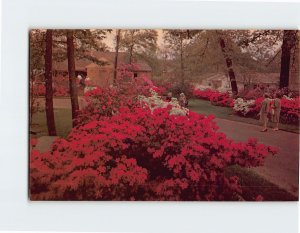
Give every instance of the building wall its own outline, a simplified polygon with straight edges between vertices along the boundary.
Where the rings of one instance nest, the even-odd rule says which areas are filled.
[[[152,78],[152,74],[151,71],[138,71],[133,73],[136,73],[136,77],[139,77],[146,76],[151,79]]]
[[[108,68],[91,67],[87,67],[87,76],[90,80],[90,84],[93,85],[97,86],[106,87],[113,83],[113,69],[108,67]]]
[[[92,85],[104,87],[108,87],[109,85],[113,84],[113,75],[114,71],[113,67],[104,67],[90,66],[92,67],[87,67],[87,76],[90,80],[90,84]],[[138,72],[133,72],[133,75],[138,78],[139,77],[146,76],[150,78],[151,78],[151,72],[149,71],[136,71]]]

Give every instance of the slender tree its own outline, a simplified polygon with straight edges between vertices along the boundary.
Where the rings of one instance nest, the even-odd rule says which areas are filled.
[[[219,44],[225,60],[227,68],[230,81],[233,95],[237,95],[238,93],[237,83],[236,81],[235,74],[233,68],[233,64],[232,60],[228,54],[227,52],[226,45],[224,38],[221,35],[219,38]]]
[[[288,87],[289,85],[289,78],[290,68],[291,54],[292,50],[294,47],[296,43],[296,35],[297,31],[293,30],[284,30],[283,37],[283,41],[281,49],[281,60],[280,79],[280,88]]]
[[[74,38],[74,34],[73,30],[68,30],[67,33],[67,53],[68,63],[69,83],[70,94],[71,100],[72,112],[73,128],[75,123],[74,119],[76,118],[79,108],[78,97],[77,92],[77,88],[75,72],[75,59]]]
[[[178,57],[179,63],[179,77],[181,81],[181,86],[183,86],[185,81],[185,45],[190,38],[189,37],[189,31],[187,30],[164,30],[164,40],[167,45],[168,48],[174,51],[173,55],[175,58]]]
[[[179,35],[180,41],[180,65],[181,75],[180,73],[181,78],[182,86],[184,85],[184,60],[183,55],[184,57],[183,41],[184,36],[181,34]]]
[[[29,110],[30,113],[29,117],[30,122],[29,122],[31,127],[32,126],[33,114],[37,112],[39,108],[39,104],[37,100],[38,98],[38,93],[35,87],[35,84],[37,76],[40,75],[44,74],[45,70],[45,59],[44,61],[45,55],[45,31],[37,29],[34,29],[30,31],[29,36],[30,47],[29,50],[29,72],[30,86],[29,91],[30,95]]]
[[[51,136],[56,136],[56,132],[54,115],[53,104],[53,98],[52,77],[52,30],[47,30],[46,33],[46,39],[45,60],[45,85],[46,89],[45,96],[45,102],[46,116],[47,120],[48,134]]]
[[[135,45],[135,41],[134,37],[135,33],[137,30],[130,30],[129,32],[130,38],[129,53],[129,63],[132,64],[133,50]]]
[[[116,32],[116,42],[115,53],[114,68],[114,74],[113,81],[115,85],[116,82],[117,75],[118,61],[118,55],[119,51],[120,39],[121,30],[119,28]]]

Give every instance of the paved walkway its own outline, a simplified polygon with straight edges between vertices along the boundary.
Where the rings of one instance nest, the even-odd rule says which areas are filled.
[[[66,109],[71,109],[71,101],[69,97],[61,97],[57,98],[53,98],[53,100],[54,108],[61,109],[61,108]],[[80,109],[85,106],[85,104],[83,99],[80,95],[78,98],[79,106]],[[39,96],[38,101],[40,105],[41,106],[45,106],[45,98],[40,97]]]
[[[284,189],[295,195],[298,195],[299,173],[299,134],[282,131],[274,131],[270,129],[266,133],[260,132],[261,127],[254,125],[222,119],[217,118],[216,121],[220,128],[219,130],[224,133],[230,138],[237,141],[246,141],[249,137],[253,137],[257,138],[259,142],[263,143],[266,145],[270,145],[278,147],[280,149],[279,153],[275,156],[269,156],[266,160],[264,166],[251,169],[266,179]]]

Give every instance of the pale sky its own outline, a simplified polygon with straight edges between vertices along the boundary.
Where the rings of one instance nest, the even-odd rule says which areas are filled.
[[[116,31],[115,29],[111,32],[113,33],[108,34],[106,39],[104,39],[104,41],[109,48],[110,50],[114,50],[115,46],[115,41]],[[156,30],[158,33],[158,38],[157,43],[159,48],[163,47],[163,30],[161,29],[156,29]]]

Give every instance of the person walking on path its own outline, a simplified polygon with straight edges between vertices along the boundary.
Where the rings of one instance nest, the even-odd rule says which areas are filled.
[[[270,103],[269,94],[265,93],[264,95],[264,99],[261,104],[261,108],[259,113],[260,119],[260,120],[263,124],[263,128],[262,128],[261,132],[266,132],[267,130],[267,126],[269,118],[270,110]]]
[[[279,124],[281,109],[281,105],[280,94],[278,93],[276,93],[275,98],[273,101],[272,107],[274,114],[272,116],[272,122],[276,123],[275,124],[274,131],[278,131],[279,129]]]

